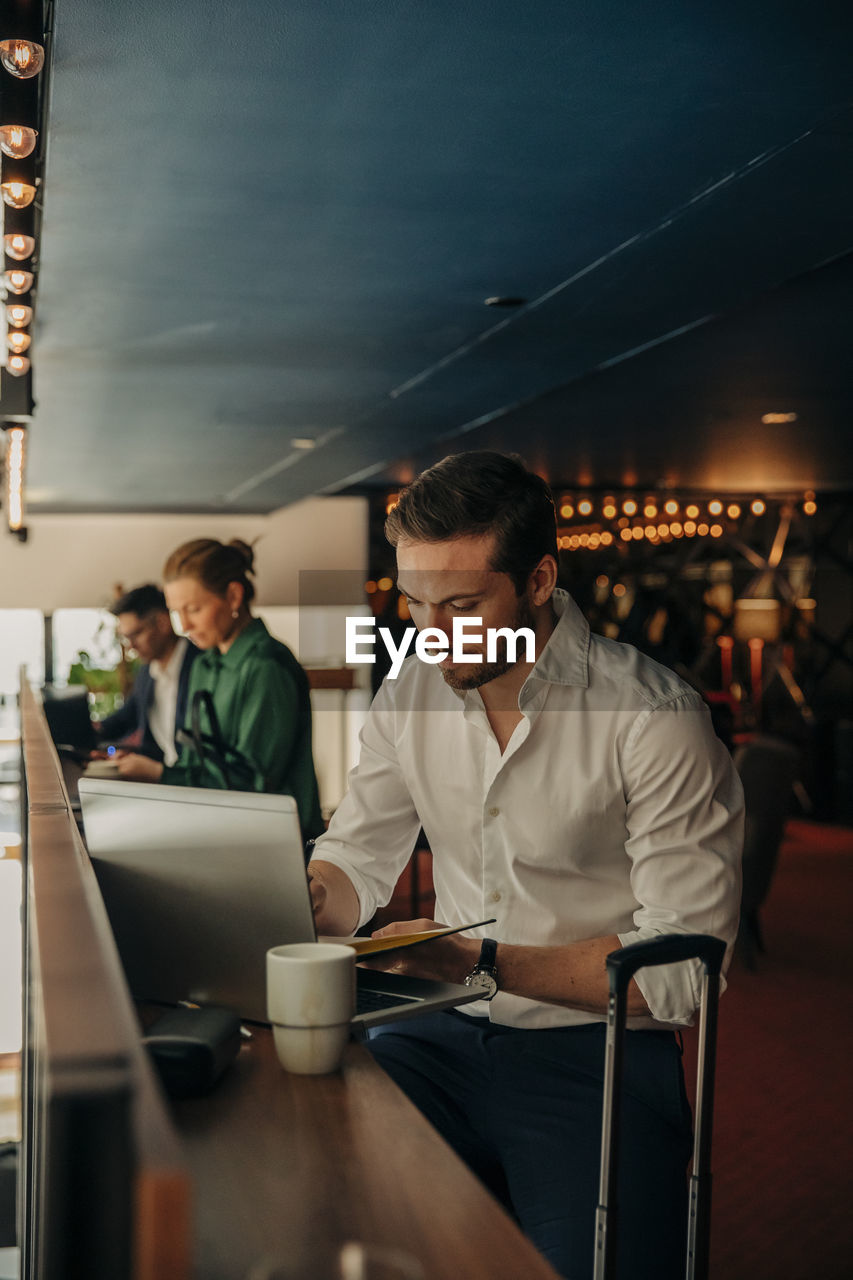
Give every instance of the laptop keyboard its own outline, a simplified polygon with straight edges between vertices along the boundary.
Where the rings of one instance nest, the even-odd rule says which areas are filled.
[[[357,988],[356,1014],[370,1013],[401,1005],[422,1002],[418,997],[413,997],[367,989]]]

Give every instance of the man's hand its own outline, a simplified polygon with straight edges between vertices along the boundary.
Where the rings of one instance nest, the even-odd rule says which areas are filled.
[[[163,774],[163,764],[148,757],[135,753],[117,752],[113,758],[116,763],[119,777],[125,780],[129,780],[145,782],[158,782]]]
[[[317,933],[335,936],[350,936],[358,926],[360,910],[358,898],[352,883],[343,871],[336,865],[317,859],[310,862],[308,866],[309,886]]]
[[[482,941],[458,935],[434,939],[395,951],[383,952],[359,960],[360,964],[372,969],[449,982],[461,983],[474,966],[479,956]],[[400,934],[417,933],[441,929],[447,926],[426,918],[409,921],[395,922],[373,932],[371,936],[375,938],[385,938]]]

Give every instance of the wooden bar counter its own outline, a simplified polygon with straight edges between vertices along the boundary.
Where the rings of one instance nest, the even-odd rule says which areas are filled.
[[[338,1280],[337,1253],[347,1239],[405,1250],[417,1259],[427,1280],[555,1280],[555,1274],[502,1209],[359,1044],[349,1044],[342,1073],[305,1078],[287,1073],[278,1064],[269,1030],[257,1027],[234,1063],[207,1097],[172,1102],[173,1116],[192,1181],[196,1216],[194,1247],[197,1280],[244,1280],[263,1257],[285,1264],[287,1280]]]

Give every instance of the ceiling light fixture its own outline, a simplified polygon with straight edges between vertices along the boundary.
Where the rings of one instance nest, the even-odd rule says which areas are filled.
[[[33,273],[19,268],[4,272],[2,279],[4,287],[10,292],[16,295],[21,295],[26,293],[31,289],[34,278]]]
[[[29,371],[31,362],[27,355],[14,354],[9,357],[6,367],[8,371],[12,376],[19,377],[24,375]]]
[[[7,333],[6,340],[7,347],[15,354],[23,354],[29,347],[31,343],[31,335],[20,330],[13,329]]]
[[[45,52],[43,46],[33,41],[16,38],[0,40],[0,59],[4,68],[11,74],[21,79],[29,79],[38,74],[44,66]]]
[[[14,303],[6,307],[6,316],[7,322],[11,327],[20,329],[25,328],[31,323],[33,315],[33,310],[30,306],[18,303]]]
[[[3,201],[10,207],[16,209],[23,209],[30,205],[36,197],[36,187],[28,183],[17,181],[9,181],[0,184]]]
[[[4,154],[13,159],[21,159],[27,157],[34,151],[37,140],[37,131],[29,127],[15,124],[0,125],[0,149]]]
[[[762,415],[761,422],[766,425],[778,425],[797,421],[798,416],[796,412],[769,412]]]
[[[17,233],[3,235],[5,254],[16,261],[23,261],[32,256],[35,248],[35,240],[33,236]]]
[[[7,440],[5,457],[6,495],[6,503],[9,529],[13,532],[19,531],[23,525],[23,480],[26,432],[24,427],[12,427],[7,430]]]

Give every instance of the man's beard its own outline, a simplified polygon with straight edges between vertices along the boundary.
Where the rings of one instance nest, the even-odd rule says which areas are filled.
[[[476,689],[503,675],[515,664],[509,660],[507,638],[501,635],[497,640],[497,659],[493,662],[484,662],[474,665],[470,671],[451,668],[440,668],[442,676],[448,686],[456,692],[463,692]],[[523,596],[519,601],[513,620],[506,625],[515,632],[522,627],[528,627],[535,632],[535,620],[527,597]]]

